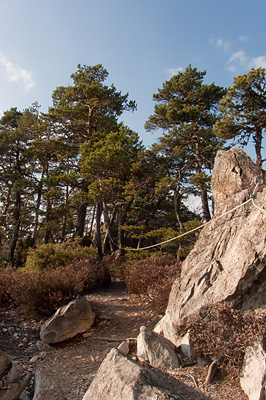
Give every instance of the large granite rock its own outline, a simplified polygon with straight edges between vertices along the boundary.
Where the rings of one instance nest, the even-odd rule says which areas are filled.
[[[158,370],[144,367],[121,353],[116,349],[112,349],[107,356],[100,367],[97,374],[82,400],[101,400],[105,399],[112,400],[144,400],[151,399],[170,400],[168,399],[177,400],[192,399],[203,400],[208,398],[199,392],[176,380],[171,376]]]
[[[155,331],[163,335],[177,345],[179,338],[177,332],[178,328],[193,314],[202,311],[220,301],[232,301],[234,305],[244,310],[260,308],[266,306],[266,228],[266,212],[254,207],[251,201],[220,218],[221,215],[248,200],[255,186],[254,180],[258,172],[251,160],[240,150],[225,152],[220,152],[216,158],[212,181],[213,190],[217,204],[215,218],[203,228],[193,249],[182,265],[181,278],[176,280],[172,288],[166,313],[162,320],[157,324]],[[266,189],[265,187],[257,193],[255,201],[258,206],[262,207],[266,205]],[[222,196],[224,186],[226,195]]]
[[[47,344],[57,343],[73,337],[78,334],[85,332],[90,329],[93,324],[95,319],[95,315],[92,309],[91,303],[83,296],[77,296],[77,298],[69,303],[65,306],[59,308],[53,316],[49,319],[42,325],[40,333],[40,337],[43,342]]]
[[[250,400],[265,400],[266,378],[266,346],[265,339],[254,343],[254,345],[247,348],[245,356],[244,363],[240,380],[241,386],[244,391],[247,395]]]

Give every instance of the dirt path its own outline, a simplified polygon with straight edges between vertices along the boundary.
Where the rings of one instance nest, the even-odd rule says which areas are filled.
[[[124,339],[138,336],[140,326],[144,325],[148,328],[153,329],[159,317],[154,317],[147,304],[136,297],[129,297],[123,283],[115,282],[107,289],[99,291],[88,296],[97,315],[95,325],[88,334],[79,335],[72,339],[53,346],[53,350],[45,353],[32,367],[33,372],[37,369],[44,373],[50,385],[59,390],[62,395],[61,399],[68,400],[81,400],[89,386],[103,360],[112,347],[117,347]],[[16,310],[0,310],[0,349],[28,366],[31,358],[40,354],[35,344],[39,339],[39,332],[42,321],[38,322],[25,320]],[[224,381],[222,376],[218,376],[215,383],[211,386],[208,395],[215,400],[222,400],[235,398],[241,400],[248,399],[240,389],[237,381],[228,379]],[[195,377],[200,386],[207,373],[207,368],[192,368],[178,370],[174,375],[188,385],[194,386]],[[105,338],[115,341],[102,340]]]

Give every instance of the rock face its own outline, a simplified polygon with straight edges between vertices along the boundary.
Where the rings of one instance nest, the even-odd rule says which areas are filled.
[[[92,310],[91,304],[85,297],[81,296],[77,296],[77,298],[65,306],[59,308],[56,312],[50,319],[45,322],[41,328],[40,337],[43,342],[47,344],[57,343],[73,337],[78,334],[86,331],[91,328],[94,322],[95,316]]]
[[[167,400],[171,399],[176,400],[184,400],[189,394],[191,399],[194,398],[198,400],[202,400],[207,399],[207,397],[179,382],[170,376],[155,369],[148,369],[125,356],[116,349],[112,349],[107,356],[100,367],[97,374],[82,400],[100,400],[104,399],[113,400],[121,399],[130,400],[141,400],[154,399]]]
[[[168,340],[143,326],[140,329],[140,333],[137,339],[137,356],[141,359],[149,362],[153,366],[158,368],[167,369],[179,368],[179,363],[175,349],[174,345]]]
[[[175,281],[169,297],[169,301],[165,316],[156,326],[155,331],[169,339],[178,346],[177,328],[184,323],[193,314],[220,301],[230,301],[243,310],[263,307],[266,303],[266,244],[266,212],[260,210],[250,201],[226,215],[221,215],[248,200],[255,186],[254,180],[258,173],[256,167],[245,153],[236,149],[232,151],[218,153],[215,163],[212,181],[213,191],[217,205],[215,216],[212,221],[203,228],[193,249],[183,264],[181,278]],[[266,188],[257,193],[255,203],[262,208],[266,203]],[[226,188],[224,194],[222,188]]]
[[[265,399],[266,372],[266,344],[261,341],[249,347],[246,351],[243,369],[242,374],[240,381],[242,388],[249,398],[249,400],[261,400]]]

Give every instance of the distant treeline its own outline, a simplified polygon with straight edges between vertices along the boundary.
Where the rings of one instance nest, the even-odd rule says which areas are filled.
[[[155,103],[154,112],[146,121],[145,128],[150,132],[160,129],[161,135],[157,141],[149,150],[144,147],[137,133],[117,121],[124,111],[136,111],[136,103],[117,90],[114,85],[106,86],[105,81],[109,73],[100,64],[92,67],[78,65],[76,72],[71,75],[72,85],[57,87],[52,95],[53,106],[44,114],[37,103],[21,112],[14,107],[4,112],[0,124],[0,260],[16,266],[24,265],[28,248],[43,244],[63,242],[68,239],[80,237],[83,245],[92,245],[97,248],[99,256],[117,251],[122,256],[125,246],[140,247],[173,237],[179,232],[187,230],[200,219],[207,221],[212,217],[209,208],[210,178],[215,156],[218,150],[228,148],[227,139],[233,144],[246,145],[250,138],[254,141],[258,166],[262,168],[261,148],[266,121],[266,77],[264,68],[253,69],[247,74],[235,78],[233,87],[226,89],[214,84],[207,85],[203,82],[206,71],[200,72],[190,66],[167,81],[163,85],[153,97]],[[185,200],[191,195],[201,196],[202,211],[197,215],[186,207]],[[186,239],[185,243],[171,242],[166,249],[176,254],[191,243],[193,239]]]

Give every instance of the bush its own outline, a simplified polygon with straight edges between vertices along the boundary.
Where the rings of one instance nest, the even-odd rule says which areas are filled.
[[[214,358],[222,362],[222,367],[226,370],[230,370],[231,367],[241,368],[244,355],[246,348],[254,343],[265,332],[266,324],[264,320],[255,316],[254,312],[250,311],[244,313],[238,310],[233,309],[229,304],[221,303],[212,308],[208,314],[204,318],[198,314],[190,320],[188,328],[195,343],[196,351],[210,360]]]
[[[19,285],[19,281],[18,276],[16,270],[11,267],[0,267],[0,307],[5,306],[5,305],[10,303],[16,299],[16,293],[18,289]]]
[[[46,269],[42,271],[28,271],[24,270],[21,274],[21,279],[23,282],[23,299],[22,304],[25,314],[37,316],[49,316],[55,312],[57,308],[75,298],[78,294],[83,295],[88,293],[96,289],[110,281],[109,273],[103,264],[97,262],[96,257],[91,257],[85,260],[74,261],[66,266],[53,269]]]
[[[68,240],[62,243],[58,243],[54,244],[53,243],[43,244],[38,246],[34,248],[29,249],[27,258],[25,266],[27,270],[42,270],[45,268],[56,268],[60,266],[63,266],[75,259],[84,259],[92,255],[96,255],[97,250],[91,247],[84,247],[80,244],[82,239],[78,238],[74,240]]]
[[[125,277],[124,273],[127,262],[128,261],[126,256],[124,256],[116,258],[115,254],[110,255],[105,255],[102,261],[105,266],[109,271],[110,273],[110,277],[114,280],[120,280],[124,281]]]
[[[179,263],[173,255],[163,255],[155,254],[152,256],[142,260],[128,261],[125,271],[125,280],[127,288],[130,293],[141,295],[147,295],[150,304],[155,313],[160,314],[164,312],[168,302],[168,299],[173,282],[180,276],[181,266],[180,261]]]

